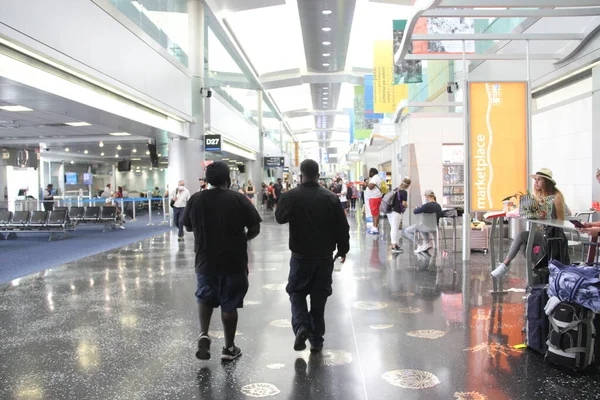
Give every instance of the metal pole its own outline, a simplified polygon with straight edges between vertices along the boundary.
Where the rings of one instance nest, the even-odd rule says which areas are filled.
[[[131,221],[133,222],[137,221],[136,216],[136,211],[135,198],[133,198],[132,201],[132,208],[133,206],[132,213],[132,217],[133,217]]]
[[[166,198],[163,197],[162,201],[163,213],[163,220],[161,224],[169,224],[169,222],[167,219],[166,202]]]
[[[470,258],[471,249],[470,238],[470,217],[471,207],[470,203],[471,197],[471,190],[470,186],[471,176],[471,169],[470,164],[471,154],[469,128],[469,107],[468,96],[469,92],[468,81],[468,67],[466,57],[466,43],[463,39],[462,43],[463,65],[463,74],[464,78],[463,89],[463,117],[464,139],[464,202],[463,229],[462,260],[467,262]]]
[[[531,76],[530,53],[530,42],[528,39],[526,42],[526,55],[527,87],[527,100],[526,104],[527,108],[526,112],[527,118],[527,123],[526,130],[527,128],[526,139],[526,161],[526,174],[528,174],[531,169],[531,96]],[[527,182],[532,182],[528,178]],[[528,187],[529,189],[530,183],[528,183]]]
[[[151,198],[151,193],[149,190],[147,193],[148,202],[149,218],[149,223],[146,225],[151,226],[155,225],[152,222],[152,215]]]

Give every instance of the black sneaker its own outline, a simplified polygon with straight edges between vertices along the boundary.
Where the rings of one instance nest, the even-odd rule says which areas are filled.
[[[196,357],[201,360],[209,360],[211,355],[210,354],[210,350],[211,340],[210,338],[207,334],[203,333],[199,336],[198,341],[198,345],[196,353]]]
[[[294,350],[297,351],[301,351],[306,349],[306,343],[305,343],[309,336],[309,333],[307,329],[303,327],[300,327],[296,333],[296,337],[294,343]]]
[[[229,349],[225,347],[223,347],[221,356],[221,360],[224,361],[232,361],[238,358],[242,355],[242,353],[241,349],[234,345],[233,345],[232,349]]]
[[[318,344],[320,345],[311,345],[310,350],[310,351],[313,355],[315,353],[319,353],[321,352],[323,348],[323,344]]]
[[[403,249],[398,246],[396,246],[391,249],[392,254],[393,253],[400,254],[404,252]]]

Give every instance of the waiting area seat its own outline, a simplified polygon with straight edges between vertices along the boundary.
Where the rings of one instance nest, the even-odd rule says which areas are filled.
[[[74,226],[68,223],[67,211],[61,210],[48,212],[46,211],[20,211],[13,213],[9,211],[0,211],[0,240],[17,238],[17,233],[50,233],[49,240],[53,240],[55,234],[62,234],[61,239],[66,237],[68,230],[73,230]],[[6,238],[3,234],[7,234]]]

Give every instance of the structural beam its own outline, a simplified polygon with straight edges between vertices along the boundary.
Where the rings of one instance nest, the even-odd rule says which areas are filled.
[[[462,9],[452,9],[439,8],[427,10],[423,13],[421,17],[456,17],[479,18],[509,18],[522,17],[526,18],[545,17],[571,17],[600,16],[600,8],[583,8],[539,9],[507,9],[503,10],[491,9],[472,9],[468,8]]]
[[[564,40],[568,41],[575,40],[583,40],[586,36],[581,33],[505,33],[484,33],[480,34],[412,34],[412,41],[451,41],[474,40],[483,40],[487,41],[492,40],[520,40],[545,41]]]
[[[526,54],[505,53],[507,54],[499,53],[493,54],[484,53],[480,54],[466,54],[466,59],[469,60],[524,60],[528,59]],[[405,60],[463,60],[463,54],[409,54],[404,57]],[[528,58],[531,60],[559,60],[561,57],[557,54],[533,54]]]
[[[480,7],[507,8],[519,8],[552,7],[591,7],[599,5],[597,0],[495,0],[491,1],[487,0],[444,0],[438,8],[476,8]]]

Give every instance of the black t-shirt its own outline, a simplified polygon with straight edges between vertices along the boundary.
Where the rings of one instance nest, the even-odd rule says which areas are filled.
[[[393,198],[392,205],[392,211],[399,212],[397,213],[402,213],[405,211],[402,207],[402,201],[407,201],[408,195],[406,190],[399,190],[399,191],[395,193]]]
[[[273,186],[275,193],[276,196],[279,198],[282,192],[283,188],[282,184],[278,183],[275,183]]]
[[[195,266],[196,272],[208,275],[228,275],[247,271],[248,260],[247,249],[246,228],[258,225],[262,220],[251,202],[243,195],[237,192],[217,188],[195,193],[188,202],[183,217],[184,224],[188,230],[193,230],[195,238]]]

